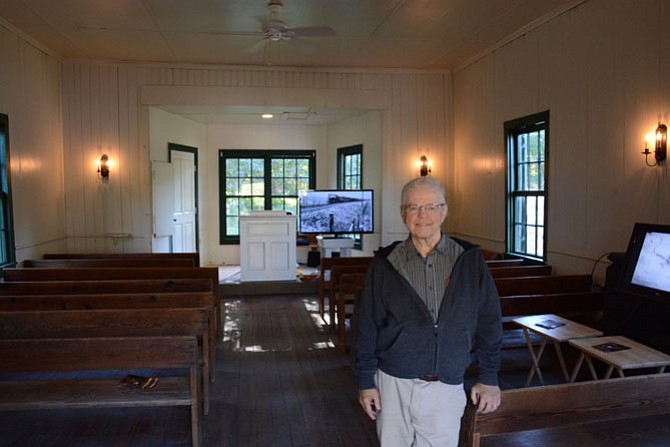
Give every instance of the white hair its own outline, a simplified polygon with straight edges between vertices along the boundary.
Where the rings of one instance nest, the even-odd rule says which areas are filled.
[[[432,188],[436,193],[438,193],[446,204],[446,192],[444,186],[437,180],[434,177],[426,176],[416,178],[406,183],[402,190],[401,195],[401,210],[403,209],[407,195],[412,190],[419,187],[424,187],[424,186]]]

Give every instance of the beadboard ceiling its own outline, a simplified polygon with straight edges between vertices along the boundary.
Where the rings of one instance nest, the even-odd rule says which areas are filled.
[[[0,0],[0,17],[17,29],[64,59],[87,59],[160,63],[212,64],[328,68],[373,68],[454,70],[548,18],[582,3],[585,0],[283,0],[283,6],[276,17],[290,28],[330,26],[334,35],[273,41],[264,37],[261,26],[271,18],[266,0]],[[212,120],[218,111],[194,111],[195,120]]]

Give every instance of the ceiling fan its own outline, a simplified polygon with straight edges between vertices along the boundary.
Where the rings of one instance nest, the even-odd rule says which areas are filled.
[[[283,21],[277,18],[283,7],[282,0],[271,0],[267,7],[270,14],[270,19],[261,24],[261,29],[264,36],[263,40],[274,42],[285,42],[304,52],[310,52],[314,50],[314,46],[309,43],[299,40],[300,37],[326,37],[335,35],[335,31],[330,26],[321,26],[301,27],[291,28]]]

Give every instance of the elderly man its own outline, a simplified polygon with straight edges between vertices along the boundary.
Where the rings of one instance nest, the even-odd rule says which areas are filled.
[[[431,176],[411,180],[402,190],[401,216],[409,232],[409,238],[380,249],[373,260],[361,298],[358,325],[356,368],[359,382],[359,402],[369,417],[376,421],[378,434],[382,447],[457,446],[461,419],[467,399],[463,384],[465,372],[474,359],[478,372],[478,380],[470,390],[469,397],[482,413],[494,412],[500,404],[500,391],[497,380],[500,359],[501,323],[499,300],[493,280],[477,246],[445,236],[440,230],[448,211],[443,186]]]

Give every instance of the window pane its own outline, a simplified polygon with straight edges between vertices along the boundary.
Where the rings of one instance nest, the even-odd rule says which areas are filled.
[[[285,180],[284,191],[284,195],[296,196],[298,195],[297,182],[295,178],[288,178]]]
[[[243,177],[251,177],[251,160],[249,159],[240,159],[239,161],[238,176]]]
[[[279,178],[283,177],[284,169],[283,171],[284,166],[283,159],[273,159],[271,162],[271,176],[274,178]]]
[[[238,177],[238,159],[230,158],[231,159],[226,159],[226,176],[227,178],[232,177]]]
[[[248,197],[241,197],[239,200],[239,207],[240,215],[249,215],[252,209],[252,198]]]
[[[526,217],[525,222],[532,225],[536,225],[537,224],[536,220],[537,200],[535,197],[528,197],[526,207]]]
[[[298,199],[296,198],[287,198],[285,199],[284,208],[285,210],[292,213],[293,215],[297,215],[297,211]]]
[[[265,208],[265,201],[264,197],[254,197],[253,199],[252,197],[253,210],[264,210]]]
[[[272,195],[275,196],[279,196],[283,195],[284,189],[284,179],[282,178],[273,178],[271,183],[272,187]]]
[[[305,191],[310,189],[309,186],[309,179],[307,178],[301,178],[297,180],[297,187],[298,191]]]
[[[298,159],[297,168],[297,175],[302,178],[305,179],[309,179],[309,175],[310,173],[309,169],[310,163],[308,159]]]
[[[529,160],[528,155],[528,149],[527,134],[522,134],[518,136],[518,143],[517,141],[518,146],[517,151],[518,156],[517,163],[524,163]]]
[[[293,177],[297,176],[297,164],[295,159],[285,159],[284,162],[284,176],[287,177]]]
[[[238,217],[230,216],[226,218],[226,228],[227,230],[226,235],[231,236],[238,236],[239,234],[239,221]]]
[[[235,216],[239,215],[239,199],[237,198],[229,198],[227,199],[226,200],[226,214],[229,215],[235,215]]]
[[[251,190],[251,194],[255,196],[263,196],[264,194],[265,188],[265,184],[263,179],[262,177],[260,178],[254,178],[252,184]]]
[[[238,179],[236,178],[227,178],[226,181],[226,195],[238,195],[239,193]]]
[[[240,179],[240,188],[239,195],[251,195],[252,190],[251,185],[252,187],[252,182],[250,178],[244,178]]]
[[[265,168],[265,163],[264,159],[261,159],[256,158],[252,159],[252,172],[253,176],[259,178],[263,178],[265,174],[264,172]]]

